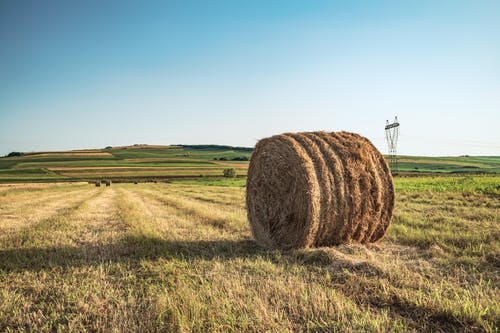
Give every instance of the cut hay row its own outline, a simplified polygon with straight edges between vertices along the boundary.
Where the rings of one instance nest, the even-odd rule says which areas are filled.
[[[98,196],[93,197],[86,202],[67,222],[71,231],[71,240],[80,246],[96,245],[121,237],[131,227],[124,221],[120,220],[120,213],[117,205],[119,198],[115,189],[111,189],[106,191],[100,191]]]
[[[193,221],[189,223],[195,222],[200,226],[208,227],[212,232],[216,232],[222,235],[228,233],[233,236],[241,231],[248,230],[245,221],[244,207],[233,207],[229,212],[226,207],[216,203],[205,201],[201,201],[185,196],[181,196],[176,193],[175,194],[170,191],[173,188],[170,186],[165,186],[163,192],[156,189],[140,189],[140,196],[148,198],[148,201],[155,201],[159,202],[163,205],[173,207],[179,213],[186,214],[191,217]]]
[[[51,187],[55,185],[72,185],[76,183],[59,183],[53,182],[55,183],[20,183],[4,184],[0,184],[0,188],[22,188],[28,190],[35,188],[44,188]]]
[[[221,189],[217,187],[213,190],[204,188],[203,189],[191,190],[185,186],[179,185],[175,187],[169,186],[168,189],[170,193],[183,197],[185,197],[201,201],[206,202],[216,203],[222,205],[228,205],[232,206],[237,207],[244,205],[241,201],[242,194],[244,193],[244,190],[240,188],[229,188],[230,193],[227,189],[225,191],[229,193],[221,192]]]
[[[27,186],[20,186],[4,187],[10,190],[0,195],[0,214],[10,206],[28,205],[36,204],[38,201],[51,200],[57,197],[63,197],[74,191],[82,190],[87,185],[86,181],[81,183],[75,183],[71,186],[62,186],[56,183],[46,183],[45,186],[30,186],[30,184],[24,184]]]
[[[6,237],[12,236],[12,233],[22,230],[29,230],[42,221],[49,220],[55,216],[62,214],[70,208],[83,202],[98,193],[96,190],[89,190],[88,187],[79,187],[72,188],[68,187],[64,192],[59,192],[56,186],[50,187],[55,191],[47,194],[40,195],[40,193],[36,193],[37,197],[33,197],[29,198],[24,196],[25,193],[16,193],[9,204],[2,204],[2,209],[0,213],[0,245]]]
[[[308,133],[288,133],[261,140],[257,144],[249,165],[247,185],[247,199],[248,217],[252,232],[259,243],[266,246],[284,248],[297,248],[336,245],[344,243],[363,243],[376,242],[384,236],[392,217],[394,205],[394,189],[390,171],[383,157],[368,139],[354,133],[342,132],[312,132]]]

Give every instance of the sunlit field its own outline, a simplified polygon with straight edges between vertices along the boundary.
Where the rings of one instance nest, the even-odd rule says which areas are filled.
[[[481,331],[496,332],[500,319],[500,177],[492,176],[401,178],[396,179],[397,202],[394,220],[386,237],[378,244],[366,246],[355,245],[285,252],[261,248],[253,242],[246,219],[244,179],[213,182],[114,184],[110,187],[97,187],[87,184],[24,184],[0,186],[0,331],[99,331],[103,332],[148,331],[214,332],[361,331]]]
[[[20,156],[0,157],[0,183],[32,182],[92,181],[110,179],[115,182],[141,182],[155,180],[162,181],[183,178],[211,178],[222,177],[224,169],[233,168],[238,176],[242,177],[246,176],[250,156],[253,148],[210,145],[180,146],[169,146],[136,145],[132,146],[76,151],[27,153]],[[456,173],[476,175],[481,174],[500,174],[500,157],[496,156],[452,157],[434,157],[400,156],[399,160],[398,169],[401,174],[451,174]]]

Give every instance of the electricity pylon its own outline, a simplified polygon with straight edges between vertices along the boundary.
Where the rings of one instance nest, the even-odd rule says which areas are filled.
[[[397,174],[397,144],[399,133],[399,129],[400,125],[396,115],[394,122],[390,124],[387,119],[385,129],[386,139],[388,144],[389,150],[389,164],[393,175]]]

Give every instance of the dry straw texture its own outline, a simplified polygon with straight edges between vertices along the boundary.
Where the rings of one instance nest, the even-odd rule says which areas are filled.
[[[246,198],[249,220],[252,232],[257,241],[265,246],[282,248],[286,249],[335,245],[346,243],[363,243],[376,242],[384,236],[391,220],[394,206],[394,189],[391,173],[384,158],[368,139],[354,133],[342,132],[310,132],[308,133],[287,133],[260,140],[256,146],[249,165]]]

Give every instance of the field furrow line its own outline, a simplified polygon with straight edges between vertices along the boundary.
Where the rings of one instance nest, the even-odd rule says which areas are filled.
[[[15,200],[16,202],[23,203],[30,200],[35,197],[45,196],[59,193],[63,193],[67,194],[68,191],[82,189],[89,186],[86,184],[78,183],[76,184],[40,184],[32,185],[28,184],[24,186],[23,185],[1,186],[0,189],[0,206],[11,203]]]
[[[56,201],[50,202],[45,205],[36,207],[32,210],[30,215],[14,221],[14,227],[4,228],[4,234],[0,236],[0,243],[4,247],[16,247],[50,242],[51,240],[58,241],[67,240],[71,231],[68,227],[67,220],[88,200],[99,195],[102,190],[92,188],[88,188],[77,193],[70,197],[66,196]]]
[[[118,203],[119,215],[123,221],[129,225],[129,236],[135,237],[140,236],[175,239],[181,238],[192,234],[194,229],[196,228],[196,224],[192,221],[176,214],[176,210],[171,207],[167,207],[145,195],[142,192],[130,187],[120,187],[120,193]]]
[[[177,215],[187,217],[199,223],[216,229],[220,233],[229,233],[232,235],[238,234],[240,235],[248,233],[248,226],[246,222],[246,213],[241,209],[236,209],[230,210],[224,206],[202,202],[192,199],[181,197],[177,194],[173,194],[146,189],[142,189],[140,194],[157,201],[161,206],[170,206],[177,210]]]
[[[199,188],[194,188],[191,186],[181,185],[161,184],[157,184],[156,187],[166,189],[171,192],[206,196],[215,197],[222,199],[229,200],[239,200],[245,196],[245,190],[241,188],[229,187],[202,186]]]
[[[81,205],[69,222],[72,229],[71,237],[77,245],[84,245],[100,243],[108,243],[122,234],[130,227],[120,218],[117,205],[117,192],[115,188],[108,188],[98,194],[99,195],[90,199]]]
[[[184,191],[181,189],[169,187],[167,190],[171,193],[190,199],[194,199],[201,202],[206,203],[218,205],[223,205],[232,207],[236,207],[240,209],[245,209],[244,197],[244,193],[238,193],[235,195],[230,194],[226,195],[219,193],[208,192],[200,191]]]
[[[79,188],[73,191],[51,195],[37,199],[33,198],[24,202],[15,199],[16,202],[22,202],[18,207],[17,204],[7,206],[3,206],[0,210],[0,229],[6,233],[10,232],[14,232],[23,228],[28,227],[44,219],[51,218],[49,217],[55,213],[53,212],[73,204],[73,202],[78,201],[81,196],[90,189],[86,187],[84,188]]]
[[[74,196],[83,191],[82,188],[78,188],[62,192],[50,193],[34,193],[27,197],[19,197],[17,196],[10,198],[8,203],[0,203],[0,221],[4,219],[11,220],[11,221],[17,219],[21,216],[31,215],[34,208],[42,206],[51,202],[56,202],[62,199],[65,199],[69,196]]]

